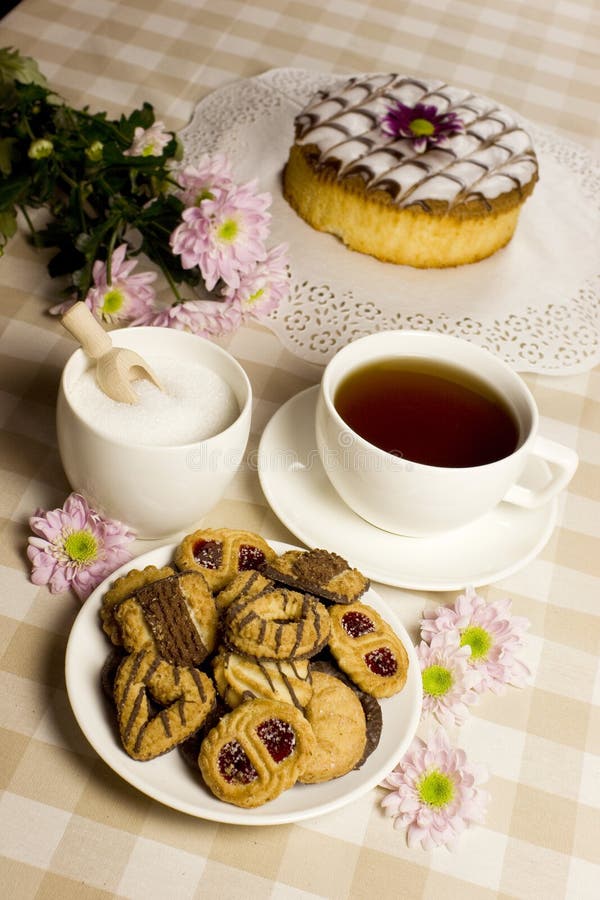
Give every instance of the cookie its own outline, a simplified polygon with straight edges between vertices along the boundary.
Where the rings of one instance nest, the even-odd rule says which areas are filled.
[[[114,705],[114,683],[118,669],[126,654],[122,648],[112,647],[102,667],[100,674],[100,679],[102,690],[107,700]]]
[[[146,648],[152,648],[167,661],[179,666],[196,666],[203,662],[216,646],[218,617],[213,597],[202,575],[196,572],[186,572],[172,575],[143,586],[131,596],[113,607],[113,615],[119,627],[123,643],[128,652],[133,652]]]
[[[332,602],[345,604],[357,601],[369,587],[370,582],[359,570],[350,567],[347,561],[336,553],[317,548],[308,551],[290,550],[263,566],[263,574],[276,581]]]
[[[376,698],[361,690],[336,666],[326,661],[320,659],[310,663],[310,671],[312,678],[316,672],[322,672],[339,679],[354,692],[362,707],[366,724],[366,741],[363,754],[354,767],[355,769],[359,769],[378,746],[381,736],[383,725],[381,706]]]
[[[366,744],[366,722],[364,712],[358,697],[343,681],[331,675],[316,671],[312,675],[313,694],[305,710],[305,715],[313,730],[316,741],[316,749],[299,779],[302,783],[316,783],[330,780],[341,776],[352,770],[363,756]]]
[[[265,562],[274,558],[276,554],[261,536],[247,531],[222,528],[220,529],[200,529],[185,537],[175,552],[175,563],[180,570],[192,570],[201,572],[213,592],[221,591],[240,571],[259,570]]]
[[[126,657],[119,667],[115,681],[114,695],[122,744],[128,755],[137,760],[149,760],[166,753],[199,729],[214,706],[216,698],[215,689],[209,677],[195,668],[174,666],[162,659],[153,650],[143,650]],[[149,695],[163,708],[154,715]]]
[[[115,580],[108,592],[103,597],[100,615],[103,629],[115,645],[122,644],[120,629],[114,617],[114,610],[115,606],[145,585],[174,574],[174,569],[169,566],[160,568],[150,565],[142,570],[134,569]]]
[[[246,701],[224,717],[203,741],[198,760],[199,767],[206,784],[213,794],[223,801],[245,808],[257,807],[275,798],[295,783],[304,770],[315,749],[315,740],[311,727],[302,714],[290,704],[277,701],[257,699]]]
[[[360,689],[375,697],[388,697],[398,692],[404,687],[408,670],[408,656],[402,643],[392,629],[374,609],[361,602],[347,606],[335,606],[330,609],[331,631],[329,646],[332,654],[340,667]]]
[[[231,604],[224,614],[222,625],[224,640],[228,647],[248,656],[283,660],[307,658],[319,652],[327,642],[330,632],[330,625],[328,613],[324,605],[313,597],[283,588],[267,588],[257,595],[241,599]]]
[[[234,708],[245,700],[258,698],[278,700],[289,703],[301,709],[307,705],[312,694],[312,688],[308,660],[252,659],[222,648],[212,661],[215,684],[219,693],[229,707]]]
[[[248,570],[250,571],[241,572],[223,589],[215,595],[215,604],[219,613],[222,613],[236,600],[252,596],[262,592],[265,588],[274,586],[272,581],[266,578],[259,572],[255,570]]]

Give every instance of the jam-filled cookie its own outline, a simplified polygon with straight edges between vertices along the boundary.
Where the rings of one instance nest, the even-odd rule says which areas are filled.
[[[361,603],[345,606],[335,606],[330,609],[331,629],[329,647],[339,666],[359,688],[375,697],[388,697],[400,691],[404,686],[407,676],[409,660],[403,644],[390,627],[374,609]]]
[[[305,710],[305,715],[313,730],[316,741],[316,749],[299,779],[303,783],[315,783],[329,780],[344,775],[355,767],[363,756],[366,743],[366,722],[363,709],[357,695],[338,678],[315,670],[312,677],[313,683],[313,694]]]
[[[185,537],[175,552],[175,563],[180,570],[193,570],[202,572],[213,592],[221,590],[241,571],[252,570],[259,570],[265,562],[274,558],[276,554],[260,535],[247,531],[223,528],[219,529],[200,529]]]
[[[263,573],[274,580],[299,590],[308,592],[320,598],[337,603],[352,603],[359,599],[369,587],[370,582],[359,570],[350,567],[347,561],[336,553],[317,548],[308,551],[298,550],[290,550],[265,565]]]
[[[122,644],[120,629],[114,617],[114,610],[117,604],[133,594],[145,585],[174,574],[174,569],[169,566],[158,568],[151,565],[141,570],[133,569],[117,579],[103,597],[100,615],[103,629],[115,645]]]
[[[223,613],[234,601],[257,595],[266,589],[274,586],[273,582],[254,569],[249,571],[240,572],[228,585],[215,595],[215,603],[219,614]]]
[[[234,708],[245,700],[258,698],[278,700],[289,703],[301,709],[307,705],[312,695],[311,678],[307,659],[291,660],[263,659],[253,659],[222,648],[212,661],[215,682],[219,693],[229,707]]]
[[[329,615],[325,606],[313,597],[283,588],[268,588],[257,595],[242,599],[230,605],[224,615],[222,624],[225,643],[231,648],[251,657],[278,659],[300,659],[316,655],[326,644],[330,633]]]
[[[202,575],[196,572],[177,573],[143,586],[132,595],[114,607],[114,616],[120,629],[124,646],[130,653],[145,648],[152,648],[162,657],[173,664],[183,666],[195,666],[201,664],[216,646],[218,617],[213,597]]]
[[[162,659],[153,650],[143,650],[137,653],[128,655],[120,665],[115,681],[114,692],[119,729],[123,746],[127,753],[136,760],[149,760],[166,753],[200,728],[215,704],[216,696],[214,687],[209,677],[195,668],[174,666]],[[149,694],[162,709],[153,716]]]
[[[302,714],[290,704],[276,701],[258,699],[246,701],[224,717],[203,741],[198,760],[199,767],[209,789],[221,800],[245,808],[257,807],[273,799],[295,784],[314,752],[315,740],[311,727]]]

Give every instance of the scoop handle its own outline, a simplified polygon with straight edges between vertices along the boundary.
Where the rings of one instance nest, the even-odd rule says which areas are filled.
[[[61,318],[61,323],[78,341],[87,355],[96,361],[112,349],[112,342],[110,337],[84,302],[78,301],[72,305]]]

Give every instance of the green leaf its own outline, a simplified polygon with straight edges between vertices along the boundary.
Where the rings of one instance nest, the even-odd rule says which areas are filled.
[[[6,176],[10,175],[12,171],[13,146],[18,143],[17,139],[13,137],[8,137],[0,139],[0,172]]]
[[[6,240],[12,237],[17,232],[17,219],[14,210],[10,211],[6,211],[0,212],[0,235],[3,235]]]
[[[14,81],[24,84],[36,84],[45,87],[47,86],[47,81],[39,69],[36,61],[29,57],[22,56],[18,50],[5,47],[0,50],[0,81],[5,81],[9,82]]]

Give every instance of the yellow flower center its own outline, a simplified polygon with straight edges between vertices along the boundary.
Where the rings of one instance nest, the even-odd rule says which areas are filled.
[[[423,670],[422,675],[423,688],[425,692],[432,696],[441,696],[447,693],[452,686],[453,682],[452,674],[450,670],[439,665],[433,665]]]
[[[114,315],[120,310],[125,302],[125,295],[120,289],[115,288],[108,291],[104,296],[102,308],[102,313],[108,315]]]
[[[429,136],[435,133],[435,125],[428,120],[421,118],[415,118],[410,123],[410,131],[416,136]]]
[[[421,801],[433,807],[440,808],[449,804],[454,799],[455,788],[452,779],[447,775],[437,770],[433,770],[425,774],[418,784],[417,789],[418,794]]]
[[[227,242],[230,242],[234,240],[238,233],[239,229],[238,223],[233,219],[229,219],[222,223],[222,224],[218,230],[217,234],[220,239]]]
[[[250,306],[257,302],[264,294],[264,288],[260,288],[246,300],[246,306]]]
[[[484,629],[478,626],[472,626],[464,630],[462,634],[460,642],[461,646],[468,645],[471,649],[471,659],[476,660],[485,659],[493,644],[490,634]]]
[[[94,536],[89,531],[83,530],[69,534],[64,543],[64,548],[65,552],[72,561],[79,563],[86,563],[91,561],[96,558],[98,550],[98,545]]]

